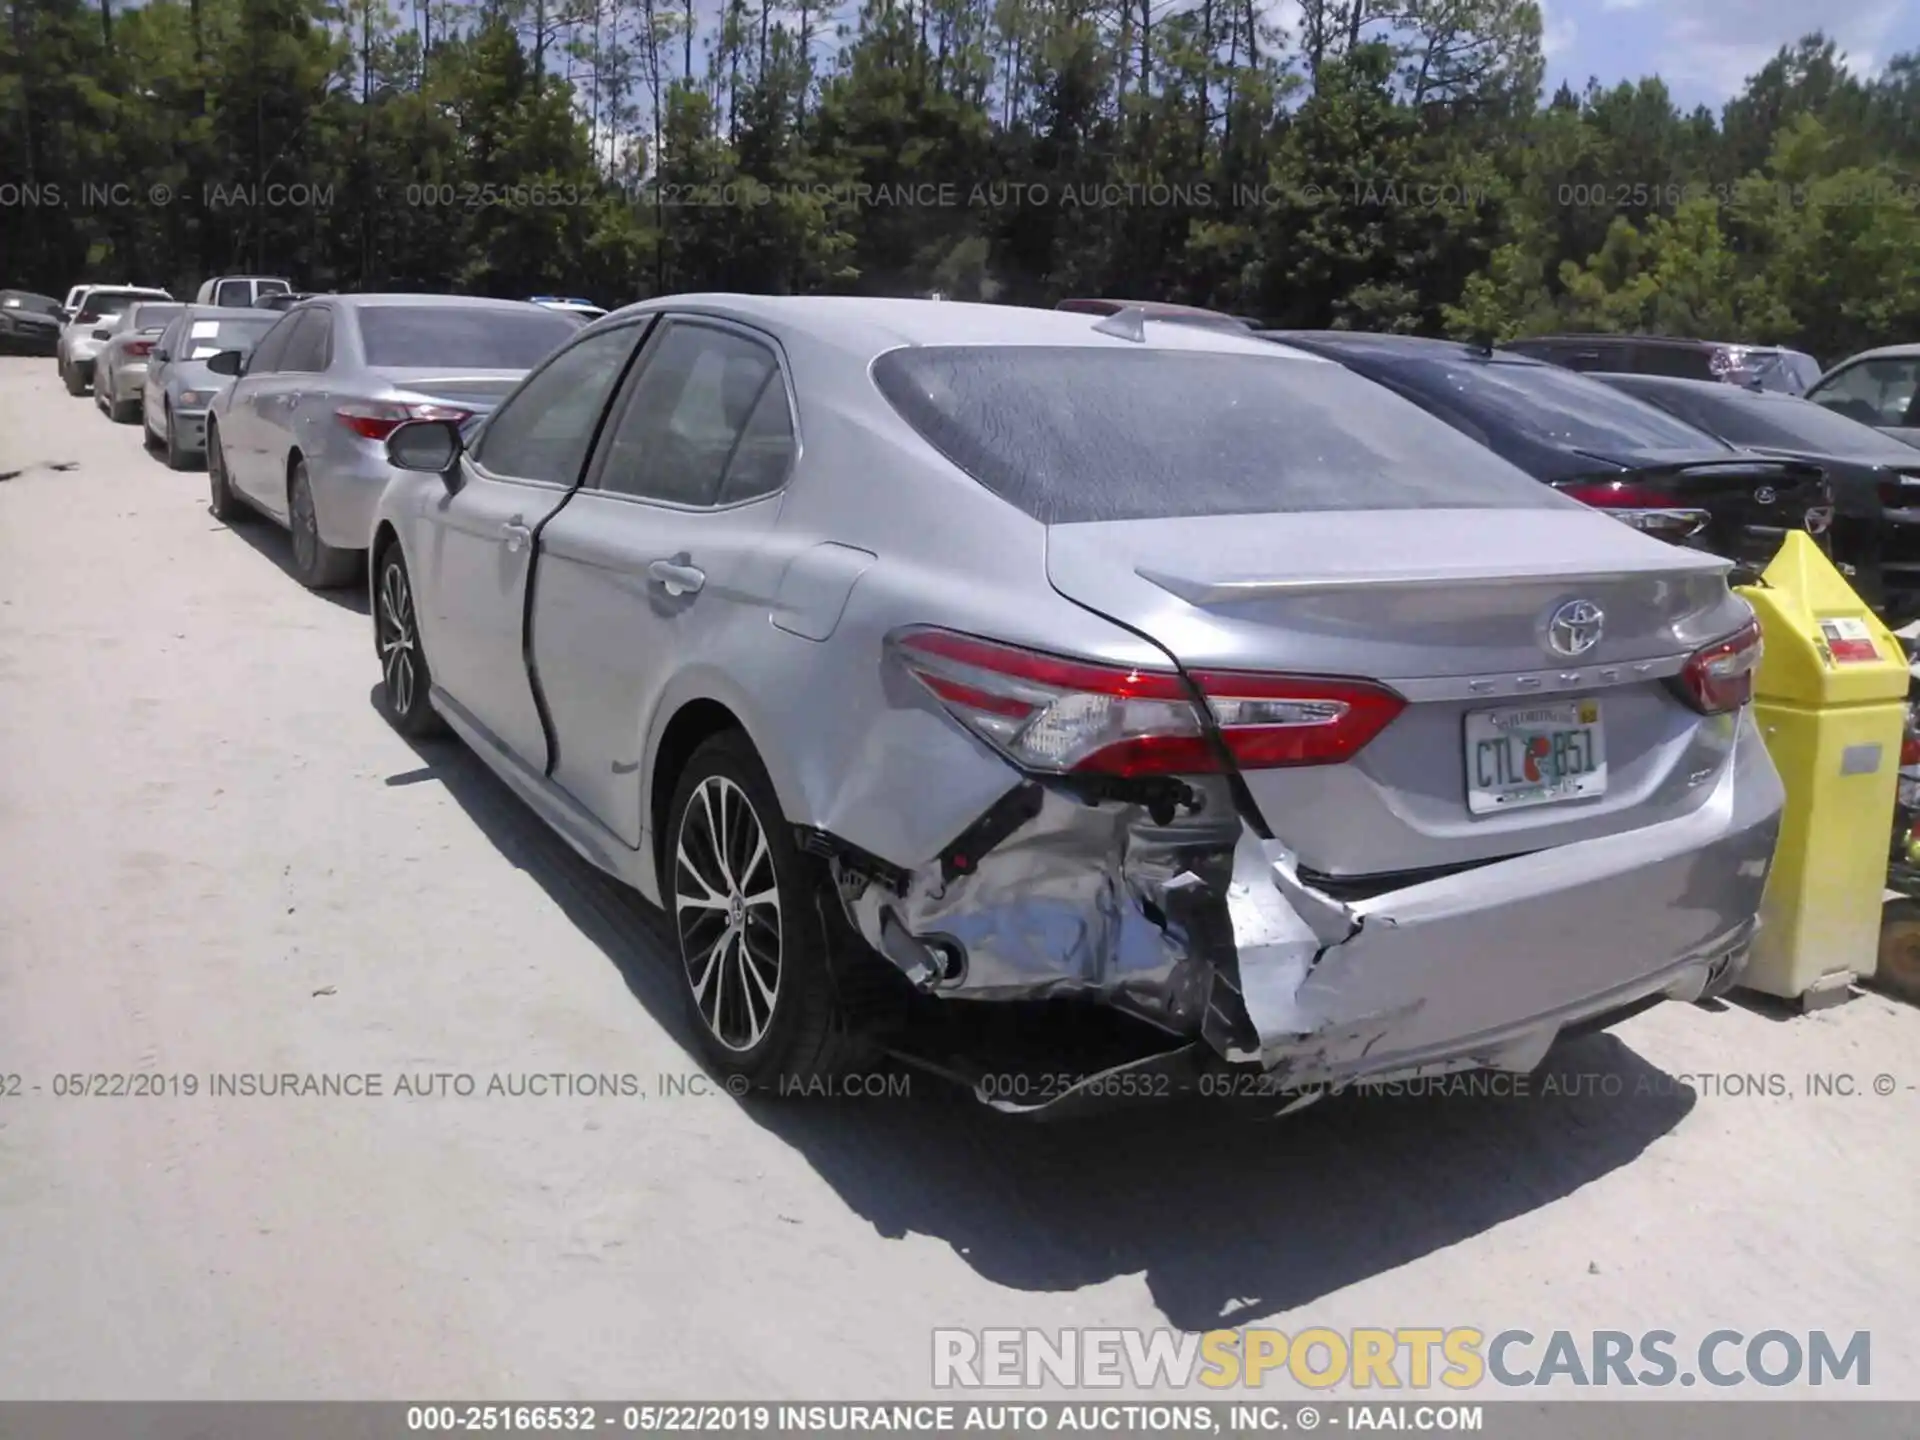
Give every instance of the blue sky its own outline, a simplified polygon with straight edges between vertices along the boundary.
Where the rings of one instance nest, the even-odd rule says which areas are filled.
[[[1702,103],[1717,110],[1780,47],[1817,28],[1836,40],[1859,72],[1874,73],[1894,54],[1920,49],[1920,0],[1680,0],[1543,0],[1549,95],[1563,79],[1579,90],[1591,75],[1608,84],[1654,72],[1664,77],[1683,110]]]

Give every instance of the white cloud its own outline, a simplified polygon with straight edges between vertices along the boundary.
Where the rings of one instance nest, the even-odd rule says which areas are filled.
[[[1903,8],[1903,0],[1824,0],[1817,14],[1809,11],[1806,0],[1667,0],[1666,39],[1671,42],[1670,59],[1662,66],[1673,78],[1697,83],[1723,99],[1732,96],[1783,47],[1817,27],[1836,42],[1856,71],[1871,73]],[[1610,9],[1622,0],[1602,0]]]
[[[1541,46],[1543,56],[1550,60],[1562,55],[1571,48],[1577,37],[1578,30],[1575,20],[1569,16],[1556,17],[1550,0],[1539,0],[1542,28]]]

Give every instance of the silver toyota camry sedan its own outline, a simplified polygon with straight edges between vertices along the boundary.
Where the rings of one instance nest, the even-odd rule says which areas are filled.
[[[1599,1026],[1663,997],[1697,1000],[1728,988],[1744,963],[1780,825],[1783,791],[1748,708],[1760,633],[1718,559],[1660,543],[1550,491],[1404,400],[1332,363],[1233,333],[1146,319],[920,301],[699,295],[644,302],[585,327],[478,424],[409,422],[386,442],[398,474],[377,506],[370,583],[386,705],[403,733],[449,725],[575,849],[666,908],[678,932],[684,994],[710,1063],[776,1087],[850,1063],[871,1041],[860,998],[895,987],[922,1013],[1041,1015],[1022,1034],[1119,1014],[1139,1048],[1034,1103],[1106,1089],[1121,1070],[1139,1094],[1220,1070],[1293,1086],[1536,1065],[1567,1026]]]
[[[244,355],[236,350],[206,358],[209,371],[234,381],[214,398],[207,412],[205,441],[212,509],[222,519],[236,518],[245,506],[265,514],[291,531],[294,570],[302,582],[316,589],[343,584],[353,577],[367,549],[375,504],[391,475],[382,445],[388,433],[409,418],[436,417],[460,421],[486,412],[543,357],[578,330],[578,321],[531,303],[433,295],[324,295],[296,305]]]

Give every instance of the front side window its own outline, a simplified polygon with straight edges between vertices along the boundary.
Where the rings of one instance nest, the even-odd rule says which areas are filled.
[[[1822,405],[1863,423],[1883,427],[1906,426],[1920,378],[1920,358],[1892,358],[1864,361],[1840,372],[1808,397]]]
[[[785,384],[774,352],[764,344],[731,330],[685,322],[671,323],[650,355],[621,413],[597,475],[599,488],[614,493],[692,507],[736,503],[775,492],[783,485],[794,454],[794,440]]]
[[[644,328],[638,325],[621,327],[584,340],[563,351],[530,378],[487,420],[477,442],[475,462],[493,474],[566,486],[577,483],[602,413]]]

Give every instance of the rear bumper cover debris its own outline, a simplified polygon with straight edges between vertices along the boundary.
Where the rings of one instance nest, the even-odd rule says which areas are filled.
[[[1242,821],[1224,784],[1194,792],[1198,804],[1169,824],[1124,800],[1091,800],[1034,782],[1017,787],[946,854],[920,869],[878,878],[836,865],[849,915],[867,941],[926,993],[957,1002],[1077,997],[1107,1004],[1165,1031],[1168,1050],[1087,1078],[1090,1086],[1140,1067],[1171,1077],[1162,1092],[1222,1066],[1261,1074],[1292,1089],[1472,1069],[1533,1070],[1562,1031],[1661,996],[1694,1001],[1729,989],[1744,965],[1780,825],[1784,793],[1750,715],[1740,715],[1732,759],[1697,809],[1675,820],[1458,871],[1355,902],[1340,901],[1303,880],[1295,853]],[[1005,1095],[992,1102],[1011,1111],[1073,1105],[1071,1090],[1030,1105]]]

